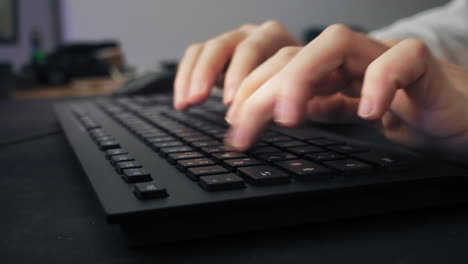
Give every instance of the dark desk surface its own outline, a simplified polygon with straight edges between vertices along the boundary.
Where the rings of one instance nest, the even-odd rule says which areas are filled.
[[[0,155],[1,167],[0,180],[0,200],[3,211],[0,217],[0,263],[181,263],[375,263],[468,263],[468,206],[443,208],[319,224],[196,241],[136,250],[127,249],[116,228],[107,224],[91,189],[87,184],[82,171],[54,118],[50,101],[34,101],[30,102],[0,102]],[[8,145],[4,143],[12,140],[17,143]]]

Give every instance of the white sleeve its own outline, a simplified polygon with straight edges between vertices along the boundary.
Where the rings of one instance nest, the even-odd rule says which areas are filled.
[[[408,18],[400,20],[382,29],[370,33],[371,36],[380,40],[397,40],[412,37],[423,40],[437,57],[450,61],[463,67],[468,68],[468,0],[454,0],[443,6],[425,11]]]

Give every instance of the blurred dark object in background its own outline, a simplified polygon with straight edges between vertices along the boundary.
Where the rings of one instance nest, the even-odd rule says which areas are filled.
[[[0,100],[4,100],[10,98],[14,89],[15,83],[15,79],[12,68],[11,64],[7,63],[4,63],[0,62]]]
[[[122,85],[114,94],[117,95],[140,95],[160,93],[169,93],[173,92],[173,85],[178,65],[178,61],[169,60],[165,60],[167,61],[162,61],[157,64],[156,67],[145,72],[134,76]]]
[[[36,84],[63,85],[69,83],[72,79],[79,78],[109,76],[113,70],[123,71],[125,67],[125,61],[123,55],[117,42],[111,41],[110,42],[92,43],[78,43],[62,45],[58,47],[55,51],[45,56],[34,56],[32,62],[23,69],[23,75],[33,79]],[[39,57],[39,61],[33,60]]]
[[[314,39],[324,31],[327,27],[328,26],[322,25],[316,25],[306,28],[306,30],[304,31],[303,38],[304,44],[306,44],[313,40]],[[368,31],[363,27],[356,25],[346,25],[353,30],[358,32],[367,33]]]

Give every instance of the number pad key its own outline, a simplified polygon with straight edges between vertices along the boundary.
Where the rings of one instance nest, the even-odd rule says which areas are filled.
[[[226,160],[222,163],[231,170],[235,170],[236,168],[248,166],[262,165],[263,163],[260,161],[253,158],[244,158],[240,159],[232,159]]]
[[[243,167],[238,169],[239,174],[248,182],[254,185],[261,186],[281,184],[289,183],[290,179],[288,175],[281,171],[270,166],[254,166],[252,167]]]
[[[302,181],[317,180],[326,178],[330,178],[332,171],[331,169],[327,168],[312,162],[304,160],[291,160],[287,161],[282,161],[275,164],[288,171],[293,174],[294,174],[295,178]]]
[[[216,165],[213,166],[208,166],[189,168],[187,171],[187,176],[193,180],[196,181],[198,180],[200,176],[217,174],[226,173],[229,171],[223,167]]]
[[[339,171],[343,174],[345,175],[360,174],[364,174],[369,172],[373,170],[372,166],[362,162],[356,160],[350,159],[346,159],[344,160],[328,161],[323,163],[327,166],[335,169]]]
[[[215,163],[214,161],[208,158],[196,158],[198,159],[179,160],[177,162],[177,168],[182,171],[184,171],[188,168],[195,167],[199,167],[203,166],[214,165]]]
[[[224,174],[204,176],[200,177],[199,185],[204,189],[208,191],[220,191],[245,188],[245,184],[243,179],[232,173]]]

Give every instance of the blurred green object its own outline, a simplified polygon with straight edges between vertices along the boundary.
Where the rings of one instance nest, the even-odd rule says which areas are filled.
[[[0,62],[0,100],[2,100],[9,99],[14,89],[15,83],[14,81],[15,79],[13,72],[12,67],[10,63],[4,63]]]

